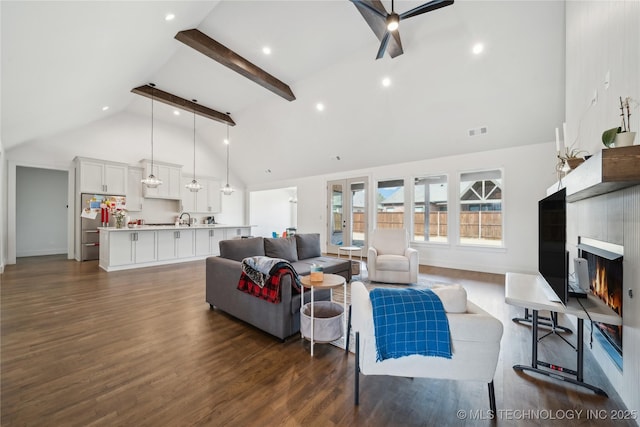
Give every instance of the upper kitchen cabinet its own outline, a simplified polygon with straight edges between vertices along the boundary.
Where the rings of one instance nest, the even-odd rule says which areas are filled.
[[[128,169],[128,183],[126,195],[126,205],[128,211],[141,211],[143,203],[143,185],[141,181],[144,175],[144,170],[140,167],[130,167]]]
[[[145,176],[147,176],[152,173],[158,178],[162,180],[162,184],[155,188],[149,188],[143,185],[143,196],[146,198],[155,198],[177,200],[181,200],[181,174],[182,166],[174,164],[159,162],[154,160],[153,165],[153,172],[151,169],[151,160],[142,160]]]
[[[112,162],[86,158],[76,157],[75,159],[77,171],[77,187],[80,193],[107,194],[116,195],[125,195],[127,191],[128,175],[128,165],[121,163]]]
[[[220,213],[221,207],[220,182],[216,180],[203,178],[197,179],[202,187],[198,192],[191,192],[185,186],[192,181],[193,177],[184,175],[182,179],[182,184],[181,188],[182,196],[182,210],[187,212],[196,213]]]

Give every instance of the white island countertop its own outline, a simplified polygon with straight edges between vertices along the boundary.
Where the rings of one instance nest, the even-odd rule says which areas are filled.
[[[177,226],[173,225],[137,225],[134,227],[130,227],[126,226],[121,228],[111,227],[98,227],[98,230],[112,232],[128,231],[165,230],[178,230],[201,229],[220,229],[243,228],[251,228],[251,225],[237,225],[215,224],[196,224],[194,225],[181,225]]]

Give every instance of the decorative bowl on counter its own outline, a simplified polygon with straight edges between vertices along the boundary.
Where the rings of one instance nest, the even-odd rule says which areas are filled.
[[[133,222],[129,222],[131,223],[128,223],[128,228],[137,228],[138,226],[138,224]]]

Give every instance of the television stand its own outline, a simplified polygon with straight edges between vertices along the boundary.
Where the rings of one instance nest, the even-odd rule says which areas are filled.
[[[551,312],[549,317],[542,316],[538,316],[538,326],[549,328],[556,334],[560,331],[564,333],[571,334],[574,332],[566,327],[558,325],[557,320],[557,312]],[[533,321],[533,317],[530,313],[528,308],[525,308],[525,313],[524,317],[516,317],[512,318],[513,322],[522,324],[531,325]]]
[[[549,301],[545,295],[543,287],[549,285],[536,275],[513,273],[507,273],[505,277],[505,303],[532,310],[531,347],[531,361],[529,365],[518,364],[513,366],[513,370],[531,372],[586,388],[599,395],[607,397],[607,393],[599,387],[584,382],[584,319],[587,318],[594,321],[616,325],[622,325],[622,318],[609,307],[596,297],[588,294],[589,306],[589,313],[575,300],[569,300],[566,305]],[[550,363],[540,360],[538,354],[538,339],[539,311],[546,311],[571,315],[577,317],[576,362],[576,370],[569,369],[554,363]]]

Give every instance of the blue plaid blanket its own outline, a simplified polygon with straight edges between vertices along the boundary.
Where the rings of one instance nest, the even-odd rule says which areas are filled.
[[[441,301],[435,293],[428,289],[398,289],[376,288],[369,293],[373,309],[374,326],[377,348],[377,361],[415,354],[448,358],[452,358],[449,326],[447,316]]]

